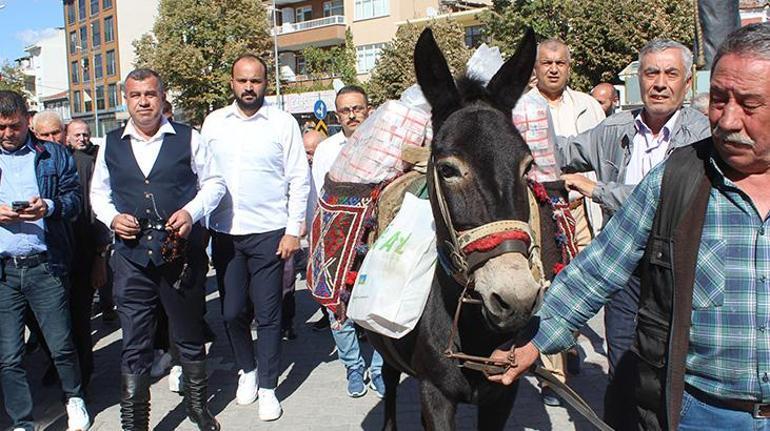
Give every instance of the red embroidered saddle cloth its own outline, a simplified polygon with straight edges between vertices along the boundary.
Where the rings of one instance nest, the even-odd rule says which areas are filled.
[[[328,175],[309,232],[310,252],[307,279],[309,290],[316,301],[331,310],[341,322],[345,317],[345,308],[357,274],[356,271],[368,249],[365,239],[367,233],[376,226],[375,208],[381,187],[377,184],[342,183],[331,181]]]

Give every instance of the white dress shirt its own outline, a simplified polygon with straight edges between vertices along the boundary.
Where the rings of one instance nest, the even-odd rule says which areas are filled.
[[[234,103],[211,113],[205,120],[202,129],[203,140],[209,144],[227,185],[227,192],[218,206],[209,217],[209,226],[216,231],[233,235],[242,235],[268,232],[285,228],[285,234],[298,236],[305,216],[309,187],[309,169],[300,130],[296,120],[288,113],[269,105],[264,105],[252,116],[246,117]]]
[[[641,111],[635,118],[634,123],[636,130],[633,140],[632,153],[630,157],[626,172],[625,181],[626,185],[637,185],[651,169],[664,160],[668,151],[674,125],[681,111],[677,110],[661,129],[657,136],[653,136],[651,129],[647,126],[643,119]]]
[[[325,176],[330,170],[337,157],[347,142],[347,139],[343,132],[339,132],[334,135],[322,141],[317,147],[313,157],[312,172],[312,176],[315,188],[319,193],[323,187]]]
[[[207,144],[201,140],[199,133],[193,129],[190,142],[191,150],[191,169],[198,177],[198,192],[194,198],[183,207],[190,215],[194,224],[210,213],[218,204],[225,192],[225,183],[217,167]],[[97,155],[91,186],[90,196],[92,208],[97,218],[107,226],[111,226],[113,220],[119,213],[113,202],[109,171],[105,159],[108,144],[106,139],[103,146]],[[164,135],[177,133],[166,119],[162,118],[161,126],[154,136],[148,139],[143,138],[137,131],[132,121],[128,122],[121,137],[130,136],[131,148],[139,168],[144,175],[148,176],[152,170],[162,146]],[[130,157],[130,153],[125,156]]]

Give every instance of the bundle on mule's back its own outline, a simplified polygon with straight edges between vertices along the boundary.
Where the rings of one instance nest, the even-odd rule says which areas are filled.
[[[432,136],[429,113],[399,101],[387,101],[356,129],[333,164],[320,192],[318,205],[309,231],[310,251],[307,280],[309,288],[315,300],[332,311],[340,322],[346,318],[346,305],[357,276],[357,271],[369,247],[378,234],[377,208],[381,191],[392,181],[411,169],[416,160],[409,148],[418,149],[429,143]]]

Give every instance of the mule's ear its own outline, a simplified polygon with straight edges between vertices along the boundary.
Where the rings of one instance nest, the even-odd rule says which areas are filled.
[[[494,96],[497,107],[505,112],[510,113],[519,98],[522,94],[528,83],[534,67],[537,47],[535,39],[535,34],[532,28],[527,28],[526,32],[519,44],[515,54],[507,61],[500,68],[487,85],[488,93]]]
[[[415,47],[414,56],[414,63],[417,80],[426,99],[430,103],[431,107],[434,132],[438,130],[443,121],[459,106],[459,94],[453,77],[446,61],[434,38],[430,28],[426,28],[421,34]]]

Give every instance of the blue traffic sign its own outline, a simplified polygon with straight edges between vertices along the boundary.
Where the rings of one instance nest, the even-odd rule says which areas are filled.
[[[313,112],[315,117],[319,120],[323,120],[327,115],[327,107],[325,103],[321,100],[319,98],[314,105]]]

